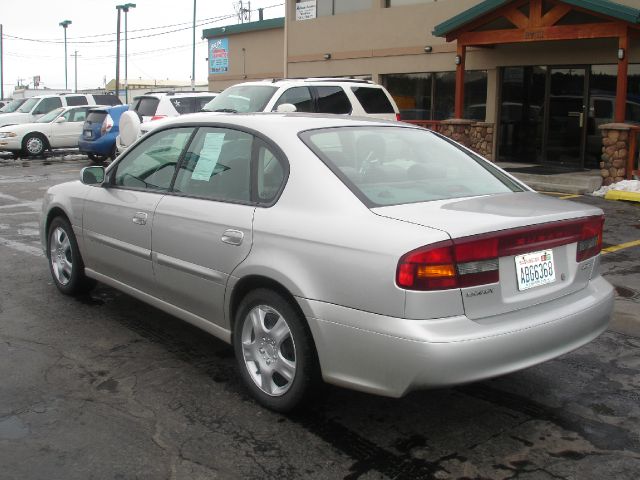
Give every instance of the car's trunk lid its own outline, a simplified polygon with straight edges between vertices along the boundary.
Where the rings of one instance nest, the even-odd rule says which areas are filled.
[[[508,231],[527,232],[510,241],[527,243],[524,247],[516,247],[517,253],[500,256],[498,261],[499,281],[491,284],[462,288],[461,290],[465,313],[469,318],[480,319],[524,308],[572,293],[585,287],[591,276],[595,259],[578,262],[576,258],[577,241],[560,245],[545,246],[544,242],[536,244],[533,237],[558,230],[569,220],[601,215],[601,210],[585,205],[559,200],[532,192],[521,192],[496,195],[373,208],[373,212],[382,216],[435,228],[446,232],[453,240],[480,235],[489,236],[493,234],[506,236]],[[532,282],[518,281],[518,271],[523,275],[521,267],[531,261],[536,262],[533,252],[550,252],[553,267],[555,280],[530,288]],[[543,255],[541,259],[549,259]]]

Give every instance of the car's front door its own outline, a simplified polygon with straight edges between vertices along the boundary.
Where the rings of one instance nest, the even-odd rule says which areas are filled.
[[[84,261],[87,268],[136,289],[153,294],[153,269],[151,259],[151,228],[156,207],[169,188],[179,159],[195,129],[186,127],[156,132],[125,155],[109,172],[104,186],[92,189],[85,200],[83,219]]]
[[[154,218],[152,247],[156,280],[162,299],[224,328],[229,328],[223,313],[225,289],[232,271],[248,256],[252,246],[252,224],[255,209],[278,190],[283,178],[282,169],[270,167],[275,173],[265,182],[265,172],[260,159],[269,158],[266,144],[248,133],[226,128],[202,127],[196,134],[178,171],[172,193],[163,197],[157,207]]]
[[[82,132],[82,127],[86,118],[88,107],[69,110],[57,118],[64,118],[63,122],[57,120],[52,122],[50,131],[49,142],[52,148],[68,148],[77,147],[79,138]]]

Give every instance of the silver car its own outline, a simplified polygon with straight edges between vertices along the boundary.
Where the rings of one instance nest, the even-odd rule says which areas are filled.
[[[304,114],[217,115],[204,113],[176,119],[145,136],[108,167],[86,167],[80,181],[50,187],[44,200],[41,233],[53,279],[62,293],[75,294],[91,289],[96,280],[125,292],[233,344],[243,381],[259,403],[282,412],[300,404],[320,381],[397,398],[412,390],[471,382],[513,372],[564,354],[594,339],[606,329],[613,305],[613,288],[598,274],[604,217],[601,209],[539,195],[488,161],[438,134],[402,123]]]

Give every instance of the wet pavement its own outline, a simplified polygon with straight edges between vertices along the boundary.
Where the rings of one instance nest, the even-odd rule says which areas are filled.
[[[50,278],[38,237],[39,202],[47,186],[77,177],[81,167],[90,164],[82,156],[68,155],[61,159],[23,161],[0,158],[0,328],[0,479],[437,479],[637,479],[640,466],[640,246],[602,255],[602,272],[617,288],[616,311],[610,330],[589,345],[545,364],[489,381],[448,389],[413,393],[397,401],[328,386],[306,411],[293,415],[276,414],[257,406],[244,390],[237,375],[231,347],[177,319],[107,287],[99,286],[90,296],[74,299],[59,294]],[[565,200],[589,203],[603,207],[607,214],[605,244],[615,245],[640,239],[640,205],[581,196]]]

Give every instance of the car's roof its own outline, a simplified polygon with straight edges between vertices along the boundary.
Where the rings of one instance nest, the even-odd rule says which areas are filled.
[[[311,85],[316,86],[321,85],[334,86],[338,85],[343,86],[377,88],[381,88],[383,86],[372,82],[358,79],[338,78],[333,79],[329,78],[312,78],[308,79],[281,79],[254,81],[238,83],[228,88],[236,86],[244,86],[248,85],[253,86],[272,86],[277,87],[293,85]]]
[[[227,124],[264,131],[283,130],[299,132],[312,129],[355,126],[391,126],[413,128],[421,128],[406,123],[365,117],[349,116],[329,114],[294,113],[261,112],[253,113],[236,113],[203,112],[185,115],[165,120],[166,124],[162,126],[193,124],[203,125],[210,124]]]

